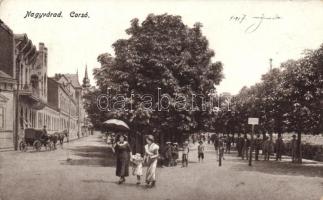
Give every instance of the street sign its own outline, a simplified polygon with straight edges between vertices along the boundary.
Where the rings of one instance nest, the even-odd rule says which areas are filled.
[[[258,125],[259,123],[259,118],[248,118],[248,124],[254,125]]]

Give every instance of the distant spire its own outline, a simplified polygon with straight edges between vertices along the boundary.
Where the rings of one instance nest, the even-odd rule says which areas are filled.
[[[271,71],[273,67],[272,64],[273,59],[271,58],[269,59],[270,67],[270,71]]]
[[[91,86],[90,83],[90,82],[88,77],[87,66],[86,64],[84,79],[83,77],[83,82],[82,87],[85,88],[89,88]]]

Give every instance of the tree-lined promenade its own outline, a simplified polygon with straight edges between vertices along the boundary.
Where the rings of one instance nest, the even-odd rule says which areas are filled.
[[[251,132],[250,127],[247,123],[248,117],[258,117],[260,123],[256,128],[256,133],[267,134],[271,137],[272,133],[296,132],[298,136],[298,161],[301,162],[301,133],[318,134],[323,130],[319,123],[322,118],[322,111],[323,77],[323,46],[316,50],[307,50],[302,59],[286,61],[278,68],[271,69],[268,73],[263,75],[261,82],[249,87],[243,87],[238,95],[232,96],[224,93],[221,98],[216,93],[216,88],[223,78],[223,64],[219,61],[213,63],[215,51],[209,48],[208,41],[202,32],[202,23],[197,23],[192,27],[185,25],[180,17],[166,14],[160,15],[149,14],[145,20],[140,23],[137,18],[131,20],[131,26],[125,31],[129,35],[129,39],[119,39],[113,44],[115,57],[107,52],[98,56],[101,67],[94,70],[97,87],[87,94],[86,108],[95,127],[104,129],[102,122],[110,118],[116,118],[124,120],[130,127],[132,133],[130,135],[135,151],[142,151],[143,141],[143,135],[153,134],[159,144],[163,145],[167,140],[182,142],[192,133],[200,131],[210,131],[227,134],[246,134]],[[219,102],[225,96],[228,100],[229,106],[221,104]],[[102,111],[100,107],[105,107],[114,104],[114,109]],[[98,97],[104,93],[110,98],[102,98],[98,107]],[[168,102],[179,102],[183,109],[178,109],[178,104]],[[199,98],[178,98],[195,96]],[[167,94],[167,98],[163,98],[162,94]],[[159,107],[168,107],[160,111]],[[205,102],[205,97],[212,100]],[[218,107],[213,105],[218,101]],[[131,109],[122,109],[126,107]]]

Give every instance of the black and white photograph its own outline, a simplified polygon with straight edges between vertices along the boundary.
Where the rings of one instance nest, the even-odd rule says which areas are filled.
[[[204,200],[323,200],[323,1],[319,0],[228,0],[65,0],[0,0],[0,200]]]

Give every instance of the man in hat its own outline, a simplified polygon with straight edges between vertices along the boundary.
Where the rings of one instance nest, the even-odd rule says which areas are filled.
[[[297,158],[297,153],[296,155],[297,149],[297,144],[296,135],[294,135],[292,136],[291,145],[291,150],[292,162],[295,162]]]
[[[172,142],[168,141],[167,140],[164,154],[165,160],[165,166],[170,166],[172,159],[172,148],[171,143]]]
[[[219,150],[218,152],[219,148],[219,137],[217,133],[215,133],[213,137],[213,142],[215,150],[215,152],[218,160]]]
[[[262,146],[262,141],[260,137],[260,134],[257,134],[255,141],[255,160],[258,161],[259,161],[259,151],[261,150]]]
[[[45,142],[48,140],[49,136],[48,138],[48,134],[46,129],[46,125],[44,125],[43,128],[42,132],[41,137],[42,142]],[[45,147],[46,145],[46,143],[45,143]]]
[[[248,161],[249,157],[249,154],[250,142],[246,134],[243,140],[242,149],[242,160],[244,160],[245,156]]]
[[[276,161],[280,160],[281,162],[283,152],[284,150],[284,144],[281,134],[279,134],[277,139],[276,140],[275,146],[276,154]]]
[[[188,165],[188,160],[189,148],[188,144],[190,143],[187,141],[185,141],[183,145],[182,161],[182,167],[187,167]]]
[[[239,158],[240,157],[242,156],[242,150],[244,139],[240,136],[242,135],[238,134],[237,142],[236,143],[238,154]]]

